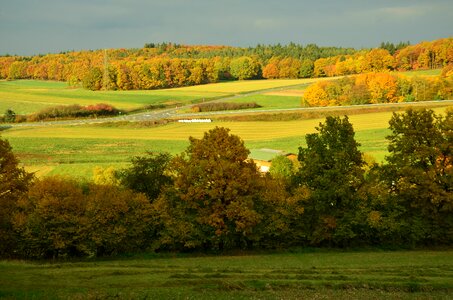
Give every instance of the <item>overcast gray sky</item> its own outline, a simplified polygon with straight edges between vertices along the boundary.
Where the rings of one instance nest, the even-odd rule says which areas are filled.
[[[301,44],[315,43],[322,46],[339,46],[360,48],[377,46],[383,41],[397,42],[402,41],[409,41],[413,44],[421,41],[453,36],[453,0],[319,0],[315,1],[295,0],[147,0],[0,0],[0,54],[14,54],[25,55],[72,50],[109,48],[139,48],[150,42],[173,42],[183,44],[201,44],[243,46],[253,46],[258,43],[265,44],[288,43],[292,41]]]

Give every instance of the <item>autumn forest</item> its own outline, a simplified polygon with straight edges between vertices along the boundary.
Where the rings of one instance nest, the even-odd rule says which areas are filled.
[[[114,49],[90,51],[66,52],[58,54],[39,55],[30,57],[14,56],[0,56],[0,79],[33,79],[66,81],[70,85],[81,85],[92,90],[106,89],[111,90],[157,89],[212,83],[227,80],[300,78],[340,76],[373,72],[401,71],[443,68],[453,61],[453,38],[445,38],[429,42],[423,42],[415,45],[382,43],[380,48],[358,50],[350,48],[321,47],[311,44],[304,46],[291,43],[287,45],[257,45],[256,47],[242,48],[223,46],[187,46],[169,43],[156,44],[150,43],[141,49]]]

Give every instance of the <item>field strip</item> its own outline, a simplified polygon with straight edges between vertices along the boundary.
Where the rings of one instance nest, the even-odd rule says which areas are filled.
[[[441,100],[437,101],[410,102],[406,103],[394,103],[372,104],[363,105],[341,106],[313,107],[290,108],[261,110],[247,110],[227,111],[196,113],[188,113],[178,114],[176,113],[178,109],[182,109],[182,107],[178,108],[167,109],[151,112],[146,112],[118,117],[91,119],[65,120],[63,121],[52,121],[29,123],[6,124],[0,127],[9,128],[31,127],[52,126],[80,125],[95,124],[124,121],[146,121],[176,118],[176,119],[192,117],[206,117],[220,115],[247,115],[255,113],[277,113],[281,112],[326,111],[332,110],[339,111],[346,111],[353,109],[375,109],[397,107],[401,107],[448,106],[453,105],[453,100]],[[238,96],[233,97],[224,99],[224,100],[233,98]],[[191,105],[187,105],[189,108]]]

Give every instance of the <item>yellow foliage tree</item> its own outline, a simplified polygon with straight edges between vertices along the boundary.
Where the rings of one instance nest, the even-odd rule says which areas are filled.
[[[371,103],[389,103],[387,102],[393,103],[398,101],[397,92],[397,81],[395,77],[388,73],[375,73],[369,75],[368,80],[368,87],[371,97]]]
[[[303,105],[314,106],[328,106],[329,104],[329,98],[327,93],[324,88],[326,83],[322,82],[318,82],[308,87],[305,91],[302,99],[302,103]]]

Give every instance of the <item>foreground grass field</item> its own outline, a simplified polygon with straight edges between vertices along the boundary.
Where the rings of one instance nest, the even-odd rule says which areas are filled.
[[[200,139],[205,132],[217,126],[230,128],[232,133],[240,136],[250,150],[267,148],[297,153],[299,147],[305,145],[305,134],[315,132],[315,128],[324,118],[314,119],[301,119],[289,121],[257,121],[243,122],[215,121],[211,123],[175,123],[154,127],[136,127],[132,124],[122,126],[113,124],[101,125],[57,126],[14,128],[2,131],[1,136],[8,139],[19,159],[29,171],[36,172],[38,176],[57,174],[64,174],[84,178],[91,178],[94,166],[112,166],[120,168],[126,165],[132,156],[143,155],[146,151],[180,153],[188,146],[189,135]],[[373,157],[378,161],[382,161],[387,153],[387,142],[385,138],[389,133],[388,126],[392,113],[388,112],[364,113],[351,115],[350,120],[354,127],[357,141],[361,143],[361,150]],[[438,113],[443,113],[447,107],[438,107],[433,109]],[[348,115],[348,110],[343,113]]]
[[[181,256],[171,257],[170,255],[146,256],[117,260],[103,260],[80,262],[40,262],[6,261],[0,262],[0,298],[13,299],[101,299],[108,298],[131,299],[320,299],[451,299],[453,295],[453,250],[438,251],[354,252],[326,251],[321,252],[303,252],[264,254],[258,255],[248,254],[229,256]]]

